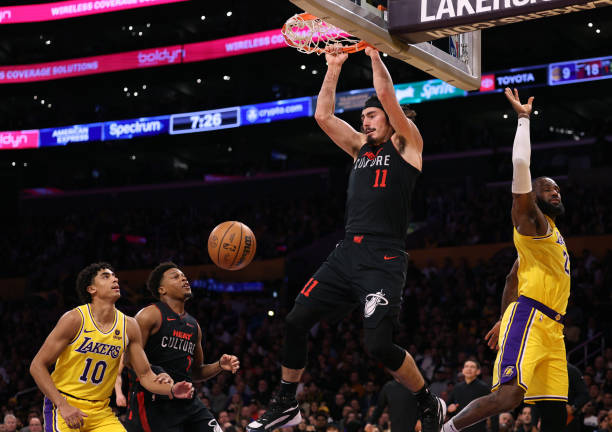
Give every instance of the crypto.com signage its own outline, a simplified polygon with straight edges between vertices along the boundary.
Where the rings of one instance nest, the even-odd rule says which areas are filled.
[[[474,31],[503,25],[546,17],[550,17],[612,5],[612,0],[596,0],[592,1],[584,0],[389,0],[389,33],[411,43],[423,42],[456,34]]]
[[[27,65],[4,66],[0,67],[0,84],[41,81],[127,70],[208,60],[286,47],[283,37],[279,29],[209,41],[162,47],[129,52]]]
[[[172,3],[186,1],[188,0],[93,0],[89,1],[77,0],[68,0],[68,1],[40,4],[0,7],[0,24],[6,24],[49,21],[103,13]]]

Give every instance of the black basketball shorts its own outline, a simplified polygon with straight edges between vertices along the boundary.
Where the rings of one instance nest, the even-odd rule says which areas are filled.
[[[206,408],[201,400],[196,396],[192,399],[175,399],[171,400],[164,398],[153,400],[151,393],[141,390],[130,395],[130,404],[124,425],[127,431],[160,432],[223,432],[221,428],[211,412]]]
[[[406,276],[408,255],[405,251],[403,241],[366,235],[349,234],[340,242],[299,293],[295,302],[324,310],[324,316],[328,319],[341,319],[357,307],[361,307],[365,328],[376,328],[379,322],[387,315],[397,326]]]

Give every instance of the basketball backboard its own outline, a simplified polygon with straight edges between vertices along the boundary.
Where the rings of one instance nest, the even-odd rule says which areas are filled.
[[[364,0],[356,0],[358,3],[348,0],[289,0],[294,4],[307,12],[316,16],[369,43],[381,51],[406,62],[456,87],[466,90],[473,90],[480,87],[481,65],[481,35],[479,30],[463,34],[457,47],[459,50],[456,57],[448,53],[428,42],[411,44],[391,35],[388,30],[387,13],[372,6]]]

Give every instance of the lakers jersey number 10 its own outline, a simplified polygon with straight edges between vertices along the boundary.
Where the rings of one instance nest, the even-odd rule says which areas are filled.
[[[93,317],[89,304],[75,308],[82,316],[81,326],[75,338],[63,351],[56,362],[55,369],[51,376],[58,390],[68,395],[82,399],[96,401],[107,399],[112,393],[122,354],[126,346],[126,324],[124,314],[117,310],[115,312],[115,323],[109,331],[103,332],[97,325]]]
[[[542,303],[560,314],[565,314],[570,291],[570,261],[565,242],[561,234],[552,220],[547,216],[545,216],[551,228],[549,234],[542,236],[523,236],[514,228],[514,241],[519,257],[518,282],[518,295],[529,297]]]

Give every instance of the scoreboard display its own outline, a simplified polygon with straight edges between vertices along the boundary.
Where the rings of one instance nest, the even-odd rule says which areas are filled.
[[[549,64],[549,85],[560,85],[610,78],[612,78],[612,73],[611,66],[612,56],[596,58],[557,63]]]
[[[240,112],[240,107],[233,107],[221,109],[195,112],[171,115],[170,120],[170,134],[181,134],[210,131],[219,129],[239,127],[241,123]]]

